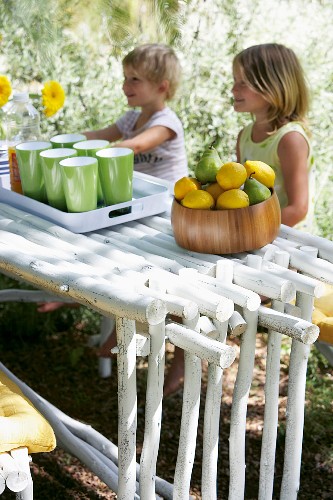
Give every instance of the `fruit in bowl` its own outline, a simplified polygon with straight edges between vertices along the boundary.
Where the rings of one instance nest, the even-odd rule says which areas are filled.
[[[213,146],[211,146],[205,150],[203,154],[195,168],[195,176],[201,183],[205,184],[211,182],[215,182],[216,178],[216,175],[220,168],[222,163],[217,151]]]
[[[184,185],[185,181],[181,179],[175,183],[175,198],[172,205],[171,219],[175,240],[180,246],[193,251],[205,253],[226,254],[248,251],[261,247],[274,240],[278,233],[281,221],[281,214],[279,202],[274,189],[275,174],[273,169],[268,165],[258,161],[248,161],[243,165],[236,162],[227,162],[220,166],[216,173],[214,181],[206,182],[199,182],[197,178],[186,177],[186,185],[192,187],[180,197],[180,185]],[[208,179],[203,174],[201,179]]]

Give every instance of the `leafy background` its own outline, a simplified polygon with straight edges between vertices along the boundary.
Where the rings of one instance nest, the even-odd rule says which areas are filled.
[[[73,132],[102,127],[112,122],[127,109],[121,88],[122,82],[121,58],[138,43],[157,41],[168,43],[175,47],[183,65],[183,81],[176,98],[171,104],[180,117],[184,125],[189,165],[192,169],[204,148],[215,140],[223,160],[234,159],[237,132],[251,117],[234,113],[231,102],[231,61],[236,52],[250,45],[273,41],[286,44],[295,50],[306,71],[313,99],[310,120],[313,146],[316,160],[315,171],[316,188],[313,232],[332,239],[333,213],[330,193],[333,180],[333,145],[331,140],[333,97],[333,71],[332,50],[333,35],[331,24],[333,6],[329,0],[283,0],[279,2],[267,2],[263,0],[187,0],[181,1],[135,0],[82,0],[58,0],[53,2],[40,0],[3,0],[0,15],[0,72],[10,77],[15,90],[38,91],[43,81],[55,79],[61,82],[67,93],[66,107],[52,119],[42,121],[42,130],[46,138],[55,133]]]
[[[333,31],[331,25],[333,6],[330,0],[283,0],[276,2],[261,0],[150,0],[0,0],[0,73],[9,77],[16,91],[39,92],[45,80],[56,79],[64,86],[67,96],[65,106],[55,117],[42,119],[42,131],[46,139],[57,133],[73,132],[102,127],[112,122],[126,110],[126,102],[122,93],[122,57],[137,44],[152,41],[166,42],[174,46],[183,65],[183,80],[176,99],[171,104],[180,117],[184,125],[189,166],[193,168],[206,146],[215,140],[222,160],[234,159],[237,131],[251,118],[233,112],[231,96],[232,77],[231,64],[233,56],[240,50],[252,44],[273,41],[286,44],[295,50],[306,71],[313,98],[310,119],[313,147],[316,160],[315,169],[316,179],[314,233],[333,239],[333,206],[332,202],[333,164],[332,124],[333,116]],[[117,414],[105,408],[110,394],[109,382],[102,390],[98,379],[94,385],[90,383],[95,370],[96,356],[87,348],[77,329],[74,334],[68,330],[68,323],[78,324],[87,321],[87,336],[96,332],[100,318],[95,315],[87,319],[88,311],[61,310],[48,315],[39,315],[34,304],[0,304],[0,346],[5,363],[9,356],[11,364],[17,362],[16,373],[28,367],[23,377],[35,388],[42,382],[42,391],[51,402],[57,385],[62,386],[60,406],[73,410],[73,395],[65,393],[66,383],[54,382],[52,375],[68,377],[72,366],[79,374],[76,395],[85,399],[77,410],[78,417],[84,415],[84,407],[88,410],[87,421],[91,421],[91,411],[102,407],[107,426],[110,415]],[[299,498],[310,500],[331,497],[333,455],[331,433],[332,399],[331,394],[332,370],[317,349],[312,349],[308,367],[301,487]],[[75,496],[70,485],[67,496],[61,491],[59,498],[93,498],[92,493],[86,497],[81,493]],[[35,361],[44,357],[46,366],[39,375]],[[259,408],[260,389],[254,386],[255,408]],[[172,398],[168,415],[174,423],[175,406]],[[41,484],[39,498],[46,498],[45,483]],[[86,397],[89,386],[100,387],[100,392],[94,391]],[[40,476],[48,474],[48,469],[42,463]],[[283,440],[283,425],[280,425],[278,439]],[[169,451],[172,440],[168,438],[164,449]],[[258,365],[263,362],[263,355],[259,350]],[[54,478],[63,478],[58,467]],[[16,288],[14,281],[3,285]],[[94,397],[101,397],[95,404],[90,404]],[[249,467],[247,474],[251,474],[255,467]],[[48,358],[54,351],[54,361]],[[174,461],[168,457],[167,466]]]

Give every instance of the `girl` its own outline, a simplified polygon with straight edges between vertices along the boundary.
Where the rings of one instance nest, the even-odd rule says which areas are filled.
[[[237,161],[243,163],[247,160],[260,160],[270,165],[276,173],[275,188],[281,207],[281,223],[292,227],[306,217],[308,209],[309,199],[308,175],[311,162],[311,150],[306,122],[309,104],[308,90],[302,68],[296,56],[292,50],[280,44],[270,43],[250,47],[237,54],[233,61],[234,84],[232,89],[234,100],[234,108],[236,112],[250,112],[255,120],[240,131],[237,141]]]

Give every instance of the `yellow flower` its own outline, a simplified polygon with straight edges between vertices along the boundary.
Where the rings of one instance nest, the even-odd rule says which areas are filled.
[[[44,107],[43,111],[46,117],[50,117],[52,116],[63,107],[65,100],[65,93],[61,85],[56,81],[51,81],[45,82],[42,92],[42,103]]]
[[[0,107],[4,106],[7,103],[12,91],[11,85],[9,80],[6,76],[2,75],[0,75]]]

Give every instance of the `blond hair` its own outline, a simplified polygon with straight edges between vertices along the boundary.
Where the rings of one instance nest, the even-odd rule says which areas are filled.
[[[309,93],[304,73],[301,65],[296,55],[291,49],[279,44],[273,43],[267,43],[250,47],[237,54],[233,61],[233,69],[239,69],[246,84],[265,98],[269,104],[268,119],[275,130],[286,122],[299,121],[306,127],[306,119],[309,108]]]
[[[158,84],[165,80],[169,81],[169,87],[167,93],[166,99],[169,100],[173,98],[180,82],[181,74],[181,65],[173,49],[167,45],[161,44],[145,44],[137,47],[126,55],[122,62],[124,66],[131,66],[139,75],[143,76],[150,81]]]

